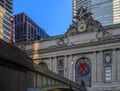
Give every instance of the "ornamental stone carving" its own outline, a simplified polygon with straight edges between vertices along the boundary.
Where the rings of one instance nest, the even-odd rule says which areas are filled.
[[[102,27],[101,23],[96,20],[93,19],[92,14],[92,13],[87,11],[87,9],[84,9],[82,6],[78,11],[76,17],[75,15],[74,20],[68,29],[66,33],[68,35],[73,35],[83,32],[96,32],[103,31],[103,27]]]

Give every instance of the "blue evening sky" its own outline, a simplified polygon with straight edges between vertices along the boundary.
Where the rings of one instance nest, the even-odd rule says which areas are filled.
[[[14,0],[14,14],[18,14],[19,13],[24,12],[33,20],[41,27],[44,28],[47,33],[51,36],[59,35],[60,34],[64,34],[66,32],[69,27],[69,26],[72,22],[72,0]]]

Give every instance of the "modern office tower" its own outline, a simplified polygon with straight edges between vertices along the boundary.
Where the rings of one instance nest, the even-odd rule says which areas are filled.
[[[113,1],[116,1],[114,0],[102,0],[100,1],[92,0],[91,4],[92,6],[93,17],[98,20],[104,25],[109,25],[113,24]]]
[[[120,0],[113,0],[113,23],[115,24],[120,23]]]
[[[0,6],[2,7],[7,11],[12,14],[13,12],[13,0],[0,0]]]
[[[3,39],[4,38],[3,31],[4,31],[3,27],[3,23],[5,11],[0,5],[0,38]]]
[[[0,0],[0,38],[8,42],[10,41],[10,17],[12,16],[13,12],[13,1],[11,0]],[[15,38],[14,33],[14,29],[13,32],[13,41],[15,41],[14,36]]]
[[[15,38],[16,42],[21,42],[26,43],[31,42],[36,40],[40,40],[38,39],[42,38],[50,37],[49,36],[45,31],[44,29],[40,27],[29,17],[24,13],[20,13],[20,14],[15,15]]]
[[[120,23],[120,0],[73,0],[73,18],[76,14],[78,9],[83,6],[83,7],[87,7],[87,9],[91,11],[93,14],[94,19],[95,19],[102,23],[103,26],[115,24]],[[74,18],[73,19],[74,21]]]

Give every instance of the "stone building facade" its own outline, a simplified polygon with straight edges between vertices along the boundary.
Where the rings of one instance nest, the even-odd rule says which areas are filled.
[[[34,43],[25,44],[25,49],[27,53],[30,57],[34,59],[34,62],[59,74],[60,75],[70,79],[81,85],[85,85],[88,89],[88,91],[119,91],[120,89],[120,55],[119,57],[120,51],[120,24],[108,26],[106,27],[102,27],[100,23],[92,18],[90,13],[85,11],[81,8],[78,13],[76,17],[77,21],[72,23],[65,35],[56,36],[45,39],[38,41],[32,42]]]

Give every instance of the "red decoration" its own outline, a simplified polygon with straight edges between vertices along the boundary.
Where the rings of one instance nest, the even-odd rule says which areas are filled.
[[[80,70],[80,75],[84,74],[83,73],[84,71],[87,75],[88,74],[88,70],[86,69],[87,63],[85,62],[81,62],[80,65],[81,69]]]

